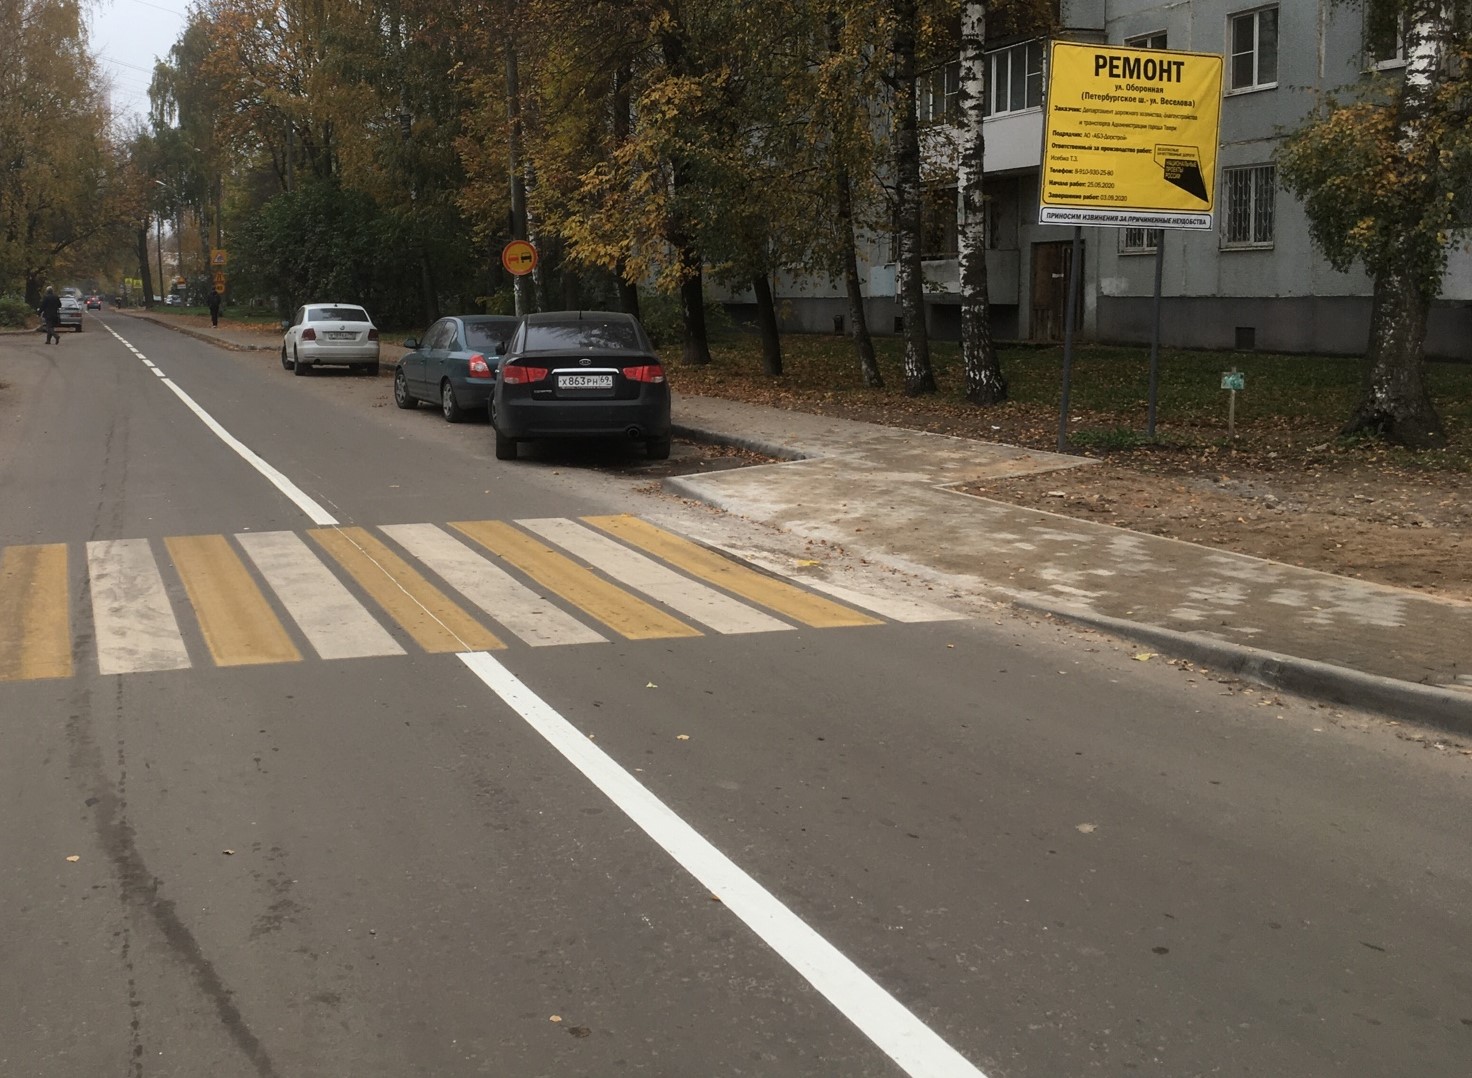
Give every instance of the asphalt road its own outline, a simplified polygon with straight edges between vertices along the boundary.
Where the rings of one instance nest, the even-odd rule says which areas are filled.
[[[294,379],[270,355],[227,352],[110,312],[49,349],[30,337],[0,336],[0,1034],[0,1076],[833,1075],[1466,1075],[1472,1054],[1470,758],[1397,738],[1395,730],[1136,658],[1102,637],[1024,619],[661,496],[630,452],[621,471],[593,468],[606,453],[544,449],[515,464],[493,461],[489,428],[393,409],[387,381],[329,373]],[[741,576],[740,564],[679,563],[680,537],[822,566],[868,604]],[[529,606],[521,615],[477,607],[478,588],[502,577]],[[664,576],[626,556],[644,543]]]

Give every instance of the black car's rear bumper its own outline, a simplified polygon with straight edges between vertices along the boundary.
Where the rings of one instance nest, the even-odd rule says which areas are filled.
[[[670,400],[667,387],[648,387],[639,398],[626,400],[608,399],[571,400],[567,399],[503,398],[496,403],[495,428],[504,436],[516,439],[597,437],[623,436],[644,439],[669,437],[671,430]]]

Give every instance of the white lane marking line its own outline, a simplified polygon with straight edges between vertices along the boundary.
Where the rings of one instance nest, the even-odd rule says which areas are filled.
[[[909,1075],[922,1078],[986,1078],[982,1073],[859,968],[710,843],[487,652],[461,653],[460,657],[467,667],[524,719],[649,836],[710,891]]]
[[[155,367],[154,372],[179,399],[204,422],[207,427],[278,489],[317,525],[335,525],[339,522],[322,506],[294,484],[282,473],[233,436],[163,372]],[[107,330],[125,346],[133,347],[119,334],[108,325]]]
[[[674,610],[723,634],[736,634],[790,630],[794,627],[704,584],[683,576],[654,560],[580,523],[564,518],[518,519],[517,523],[587,562],[620,582],[646,594]]]
[[[381,530],[510,632],[532,646],[607,642],[606,638],[522,584],[499,567],[435,525],[426,524],[381,525]]]
[[[404,650],[298,535],[289,531],[237,533],[235,537],[322,659],[353,658],[404,654]]]
[[[792,572],[788,564],[779,559],[758,551],[750,551],[707,542],[711,547],[722,551],[739,560],[747,561],[806,588],[829,594],[849,604],[901,623],[913,623],[970,620],[969,615],[921,600],[901,596],[877,595]]]
[[[92,541],[87,544],[89,584],[100,673],[104,675],[189,668],[191,663],[153,554],[147,539]]]

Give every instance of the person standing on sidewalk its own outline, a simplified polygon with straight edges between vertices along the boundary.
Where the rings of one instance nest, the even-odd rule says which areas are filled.
[[[46,333],[46,344],[59,343],[60,337],[57,331],[60,319],[61,303],[52,286],[48,285],[38,310]]]
[[[221,305],[221,298],[219,293],[212,289],[209,293],[207,300],[207,304],[210,315],[212,328],[218,326]]]

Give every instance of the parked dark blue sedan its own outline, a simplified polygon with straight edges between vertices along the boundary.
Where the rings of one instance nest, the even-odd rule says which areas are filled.
[[[651,459],[667,459],[671,450],[671,417],[670,392],[664,371],[642,326],[629,314],[598,311],[533,313],[524,319],[502,359],[491,405],[497,459],[515,459],[520,440],[619,436],[642,444]]]
[[[421,401],[437,405],[446,421],[454,423],[487,409],[500,360],[499,350],[509,342],[521,320],[514,317],[466,315],[442,318],[429,328],[423,338],[405,340],[404,346],[412,350],[397,363],[394,378],[394,399],[399,408],[415,409]]]

